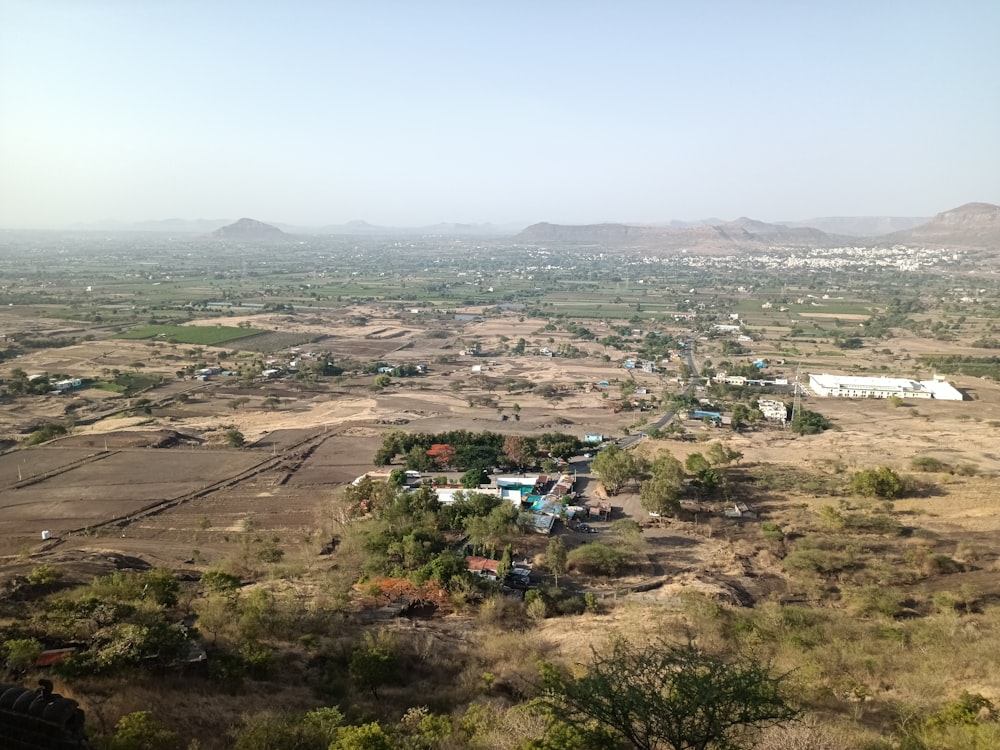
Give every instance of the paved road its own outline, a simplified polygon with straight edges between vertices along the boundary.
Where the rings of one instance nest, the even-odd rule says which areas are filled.
[[[694,343],[690,339],[686,344],[685,348],[687,360],[690,371],[690,376],[685,387],[681,393],[685,395],[691,393],[695,386],[699,373],[695,365],[694,358]],[[651,428],[661,428],[670,422],[676,414],[676,410],[667,410],[663,415],[650,425]],[[617,440],[617,444],[621,447],[627,447],[633,445],[644,437],[644,434],[633,434]]]

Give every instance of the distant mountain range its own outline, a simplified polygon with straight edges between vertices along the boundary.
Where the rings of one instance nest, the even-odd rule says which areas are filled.
[[[834,247],[849,244],[938,244],[956,247],[1000,249],[1000,206],[983,203],[971,203],[939,214],[931,220],[896,217],[872,217],[819,219],[793,226],[786,224],[772,224],[745,218],[712,225],[647,225],[635,226],[622,224],[560,225],[541,223],[528,227],[516,236],[515,240],[529,244],[559,243],[590,244],[608,247],[639,249],[652,252],[675,252],[682,251],[723,253],[738,250],[764,249],[775,246],[802,247]],[[862,230],[862,234],[831,233],[813,226],[820,223],[832,230]],[[889,228],[895,231],[877,234],[873,231]]]
[[[130,223],[107,221],[72,227],[78,230],[153,232],[199,235],[216,240],[261,242],[290,240],[310,236],[391,236],[508,237],[525,244],[565,243],[674,252],[686,251],[716,253],[781,246],[798,247],[831,247],[855,244],[917,244],[1000,249],[1000,206],[986,203],[971,203],[941,213],[933,218],[876,216],[872,217],[829,217],[781,223],[768,223],[744,217],[729,222],[714,218],[697,221],[672,221],[664,223],[635,225],[620,223],[569,225],[539,223],[526,227],[522,224],[478,224],[444,223],[419,227],[385,227],[358,221],[307,228],[281,223],[266,223],[246,218],[235,221],[220,219],[171,219]]]

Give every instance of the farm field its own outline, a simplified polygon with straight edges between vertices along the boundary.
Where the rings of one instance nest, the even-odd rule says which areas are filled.
[[[199,326],[195,325],[177,326],[149,325],[131,329],[118,335],[119,338],[130,340],[146,340],[156,338],[162,338],[172,343],[185,344],[208,345],[214,346],[267,333],[266,331],[249,328],[241,328],[221,326]]]

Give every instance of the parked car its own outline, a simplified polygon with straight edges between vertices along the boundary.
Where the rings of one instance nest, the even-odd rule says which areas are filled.
[[[598,533],[598,529],[595,528],[585,523],[581,523],[576,526],[576,531],[583,533]]]

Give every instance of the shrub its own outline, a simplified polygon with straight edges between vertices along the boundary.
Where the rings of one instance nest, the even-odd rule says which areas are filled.
[[[201,582],[206,589],[213,592],[230,591],[237,589],[241,586],[241,582],[240,578],[220,570],[211,569],[205,572],[201,578]]]
[[[804,409],[800,409],[794,416],[790,424],[792,431],[802,435],[806,435],[817,434],[827,429],[831,426],[828,420],[819,413]]]
[[[782,529],[777,524],[770,522],[761,523],[761,532],[763,537],[769,541],[780,542],[784,540],[784,534]]]
[[[895,498],[903,495],[904,483],[901,477],[889,467],[883,466],[876,469],[868,469],[856,472],[853,476],[851,482],[851,489],[854,493],[868,497]]]
[[[595,542],[578,547],[568,554],[568,568],[585,573],[609,576],[615,576],[627,568],[630,563],[630,557],[626,552],[611,547],[601,542]]]
[[[945,472],[950,470],[950,465],[936,458],[927,456],[914,457],[911,461],[911,467],[915,470],[926,472]]]
[[[45,585],[55,583],[62,579],[62,571],[50,565],[44,564],[36,567],[27,575],[28,582],[33,585]]]
[[[68,430],[64,425],[53,423],[48,423],[31,433],[26,440],[26,444],[30,446],[39,444],[67,434]]]
[[[245,437],[242,432],[236,429],[229,429],[224,434],[224,439],[227,445],[231,447],[238,448],[245,445]]]

